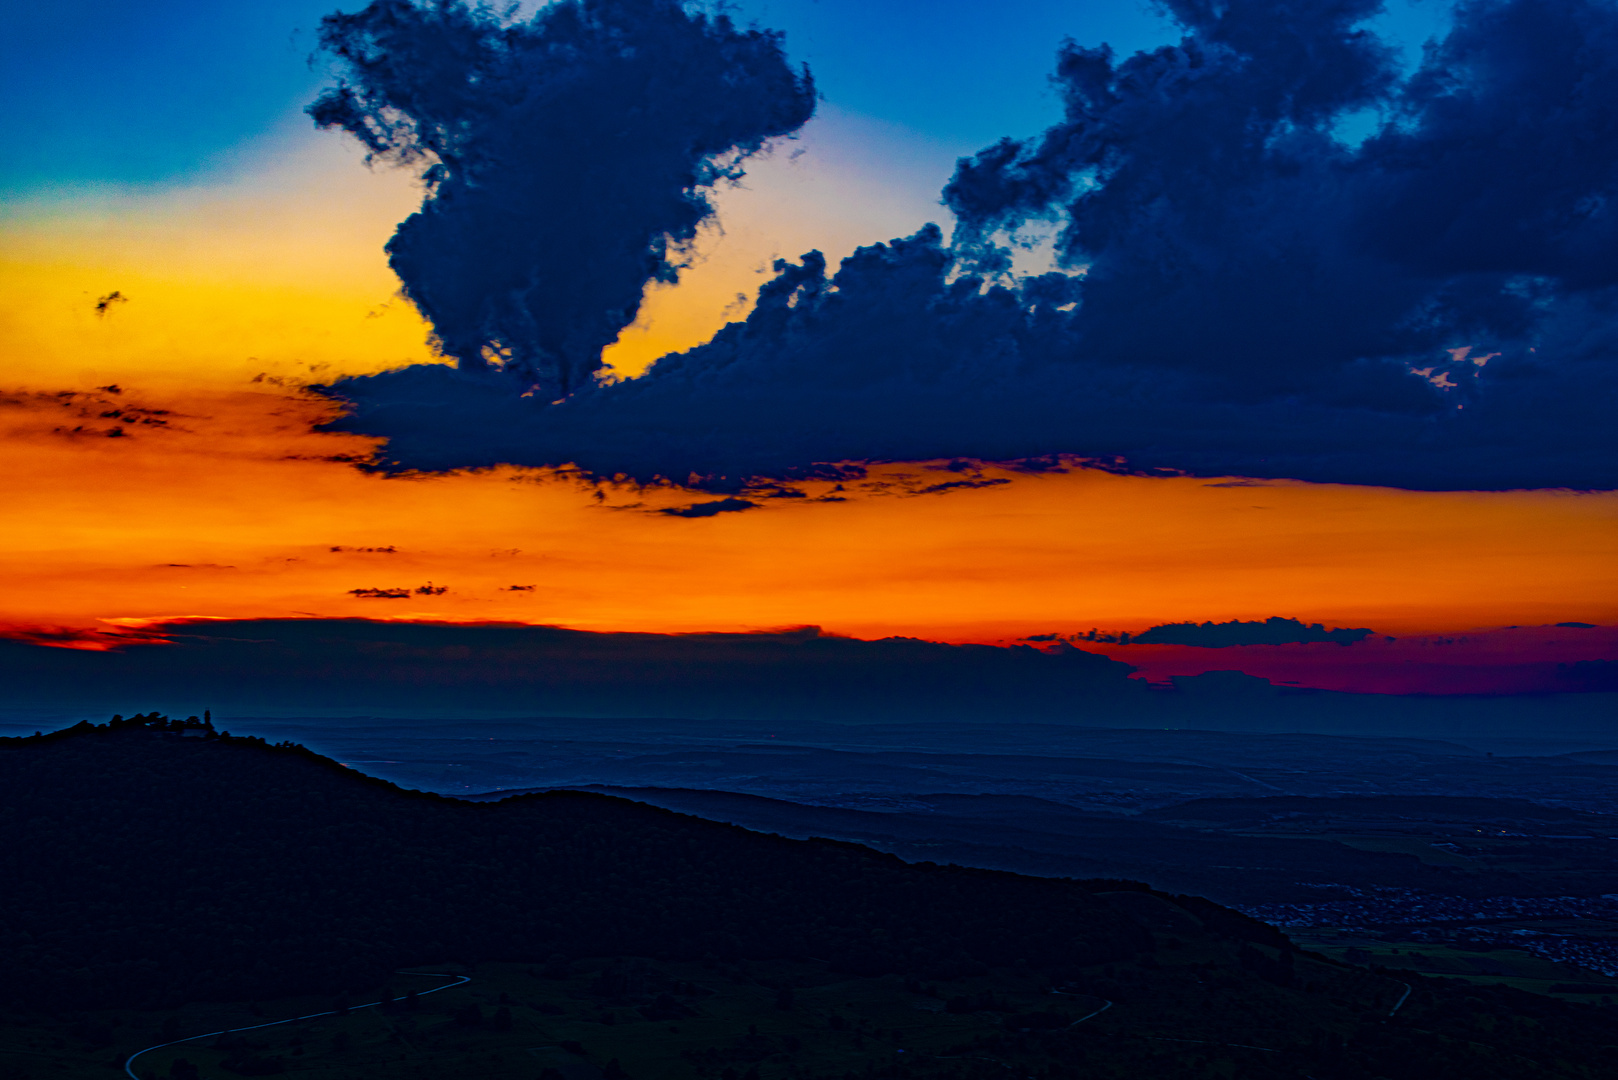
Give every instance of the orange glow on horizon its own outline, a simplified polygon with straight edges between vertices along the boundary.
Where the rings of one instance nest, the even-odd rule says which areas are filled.
[[[758,509],[689,520],[659,512],[706,497],[672,488],[595,487],[568,476],[510,467],[444,476],[383,477],[354,467],[373,453],[373,440],[311,431],[334,406],[296,391],[309,382],[434,360],[420,316],[399,297],[381,246],[421,195],[407,173],[363,170],[356,152],[333,140],[282,149],[223,182],[14,214],[0,231],[0,459],[6,527],[0,531],[4,637],[94,648],[98,629],[169,617],[353,617],[544,623],[596,630],[744,630],[810,624],[859,637],[907,635],[950,641],[1003,641],[1033,634],[1278,615],[1403,635],[1572,620],[1618,624],[1618,495],[1559,492],[1430,493],[1283,482],[1235,485],[1200,479],[1122,477],[1085,469],[1034,476],[987,467],[988,486],[924,495],[920,489],[953,478],[939,463],[883,466],[829,502],[830,484],[802,484],[807,498],[762,500]],[[823,246],[833,257],[878,234],[859,213],[893,216],[904,192],[843,208],[846,191],[867,189],[856,163],[827,160],[815,175],[792,154],[780,154],[757,167],[781,182],[720,194],[726,229],[705,234],[682,286],[649,292],[643,318],[606,356],[629,375],[669,348],[688,347],[741,314],[769,259]],[[844,235],[813,237],[791,200],[837,202]],[[117,290],[125,299],[97,313],[96,300]]]
[[[810,498],[767,500],[756,510],[688,520],[659,511],[708,498],[678,489],[599,488],[568,477],[511,467],[443,476],[380,477],[354,468],[374,444],[357,436],[310,433],[330,403],[260,388],[157,400],[126,386],[120,394],[14,396],[0,415],[9,520],[27,524],[0,534],[8,591],[4,614],[12,625],[90,627],[100,620],[174,617],[375,617],[544,623],[599,630],[684,631],[757,629],[810,623],[864,638],[900,634],[956,641],[1278,615],[1402,634],[1561,621],[1618,622],[1618,496],[1546,492],[1438,494],[1283,482],[1232,486],[1202,479],[1126,477],[1088,470],[1030,476],[988,467],[980,478],[1007,482],[935,495],[916,492],[953,475],[937,464],[878,467],[842,492],[848,501],[817,501],[831,483],[803,485]]]

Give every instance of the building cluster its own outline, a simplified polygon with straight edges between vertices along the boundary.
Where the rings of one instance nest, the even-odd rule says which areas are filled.
[[[1618,893],[1595,896],[1518,897],[1514,896],[1471,898],[1435,894],[1408,888],[1375,886],[1363,889],[1344,885],[1315,886],[1331,892],[1335,898],[1316,903],[1274,903],[1240,908],[1244,913],[1283,928],[1336,928],[1344,931],[1382,934],[1396,928],[1401,939],[1437,943],[1451,943],[1474,949],[1514,948],[1558,962],[1573,964],[1610,977],[1618,977],[1618,937],[1572,935],[1562,929],[1532,929],[1514,925],[1526,921],[1569,920],[1618,923]]]

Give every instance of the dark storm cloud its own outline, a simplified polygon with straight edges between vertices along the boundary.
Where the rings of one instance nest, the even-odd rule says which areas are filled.
[[[738,498],[727,498],[719,500],[691,504],[685,506],[666,508],[656,512],[664,515],[695,519],[715,516],[719,514],[745,511],[756,508],[759,504],[750,500]]]
[[[812,113],[815,95],[808,74],[788,67],[777,34],[735,28],[726,17],[690,13],[676,0],[563,0],[543,8],[530,22],[506,22],[460,0],[378,0],[356,14],[332,14],[322,22],[321,45],[340,62],[344,80],[309,108],[318,125],[346,129],[379,158],[424,165],[430,192],[420,211],[403,223],[387,247],[407,295],[432,322],[443,351],[471,370],[499,368],[512,395],[536,390],[543,401],[573,392],[599,367],[599,353],[635,317],[646,282],[676,280],[683,249],[712,211],[704,192],[742,175],[741,162],[769,139],[800,127]]]
[[[1185,36],[1178,45],[1125,58],[1069,42],[1057,59],[1065,119],[1036,138],[1004,141],[961,163],[943,195],[960,222],[951,247],[936,228],[860,250],[831,275],[818,252],[778,266],[750,317],[634,380],[589,388],[548,407],[476,373],[420,368],[349,380],[331,390],[354,406],[342,428],[390,437],[382,459],[391,468],[573,463],[598,474],[725,484],[747,476],[800,476],[824,462],[965,457],[999,461],[1067,453],[1149,469],[1435,488],[1618,487],[1618,249],[1618,8],[1606,0],[1495,0],[1458,6],[1453,31],[1402,81],[1387,46],[1357,26],[1379,9],[1372,0],[1170,0]],[[1011,247],[1039,223],[1054,225],[1061,272],[1019,278],[1009,273]],[[1375,113],[1374,134],[1356,146],[1340,134]]]
[[[1587,660],[1558,665],[1558,677],[1569,681],[1571,686],[1584,691],[1607,692],[1618,691],[1618,661],[1610,660]]]
[[[1129,639],[1135,644],[1175,644],[1214,648],[1250,645],[1277,645],[1297,643],[1333,643],[1343,646],[1355,644],[1373,635],[1374,631],[1368,628],[1325,628],[1321,623],[1305,624],[1294,618],[1273,616],[1263,621],[1190,622],[1155,625]]]

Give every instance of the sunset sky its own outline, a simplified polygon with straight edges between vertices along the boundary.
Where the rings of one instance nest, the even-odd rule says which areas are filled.
[[[1309,468],[1231,469],[1249,450],[1155,449],[1102,472],[1091,444],[1049,445],[1036,468],[977,451],[1006,444],[1003,427],[951,450],[918,428],[919,461],[881,447],[828,459],[860,467],[704,484],[642,483],[641,461],[591,443],[591,476],[551,452],[485,457],[486,422],[467,425],[465,458],[440,465],[383,451],[453,444],[443,433],[370,426],[367,394],[395,394],[393,382],[358,383],[362,420],[345,431],[316,431],[345,407],[305,387],[447,360],[428,343],[432,326],[401,292],[383,245],[423,199],[415,169],[375,163],[342,131],[317,129],[303,110],[335,76],[330,60],[308,61],[330,2],[170,3],[17,8],[0,17],[9,153],[0,165],[0,455],[4,634],[82,647],[164,619],[317,617],[530,622],[585,629],[678,632],[818,625],[838,634],[1003,642],[1033,635],[1278,616],[1378,632],[1367,644],[1204,648],[1094,645],[1156,677],[1225,668],[1334,689],[1513,692],[1553,688],[1555,664],[1618,657],[1618,498],[1593,464],[1558,473],[1578,445],[1491,482],[1462,475],[1452,483],[1308,450]],[[783,30],[787,60],[810,65],[821,101],[797,138],[772,141],[736,187],[719,184],[678,285],[648,284],[639,314],[602,356],[621,390],[664,354],[696,348],[749,313],[775,262],[818,248],[833,267],[858,247],[957,222],[939,196],[962,159],[1006,136],[1029,140],[1064,116],[1050,77],[1061,40],[1110,45],[1119,58],[1180,40],[1184,30],[1132,0],[1018,4],[752,0],[737,19]],[[1449,18],[1439,0],[1401,1],[1369,23],[1391,43],[1389,65],[1407,75]],[[1015,257],[1018,274],[1054,267],[1049,213]],[[1380,119],[1343,105],[1342,139],[1364,139]],[[1314,409],[1307,386],[1284,398]],[[626,412],[626,430],[657,422]]]

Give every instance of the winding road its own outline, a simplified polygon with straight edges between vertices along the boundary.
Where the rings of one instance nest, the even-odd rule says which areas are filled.
[[[146,1054],[164,1048],[218,1035],[255,1030],[326,1016],[337,1015],[340,1010],[328,1010],[265,1023],[209,1032],[153,1045],[129,1055],[125,1060],[124,1068],[130,1080],[141,1080],[134,1067],[137,1059]],[[447,974],[401,971],[396,974],[455,979],[454,981],[419,993],[417,997],[471,982],[470,977]],[[380,1000],[350,1007],[348,1012],[380,1005],[384,1002]]]
[[[1099,1008],[1067,1025],[1068,1030],[1110,1009],[1114,1004],[1114,1002],[1106,999],[1100,999],[1105,1003]],[[1059,990],[1055,993],[1061,993]]]

